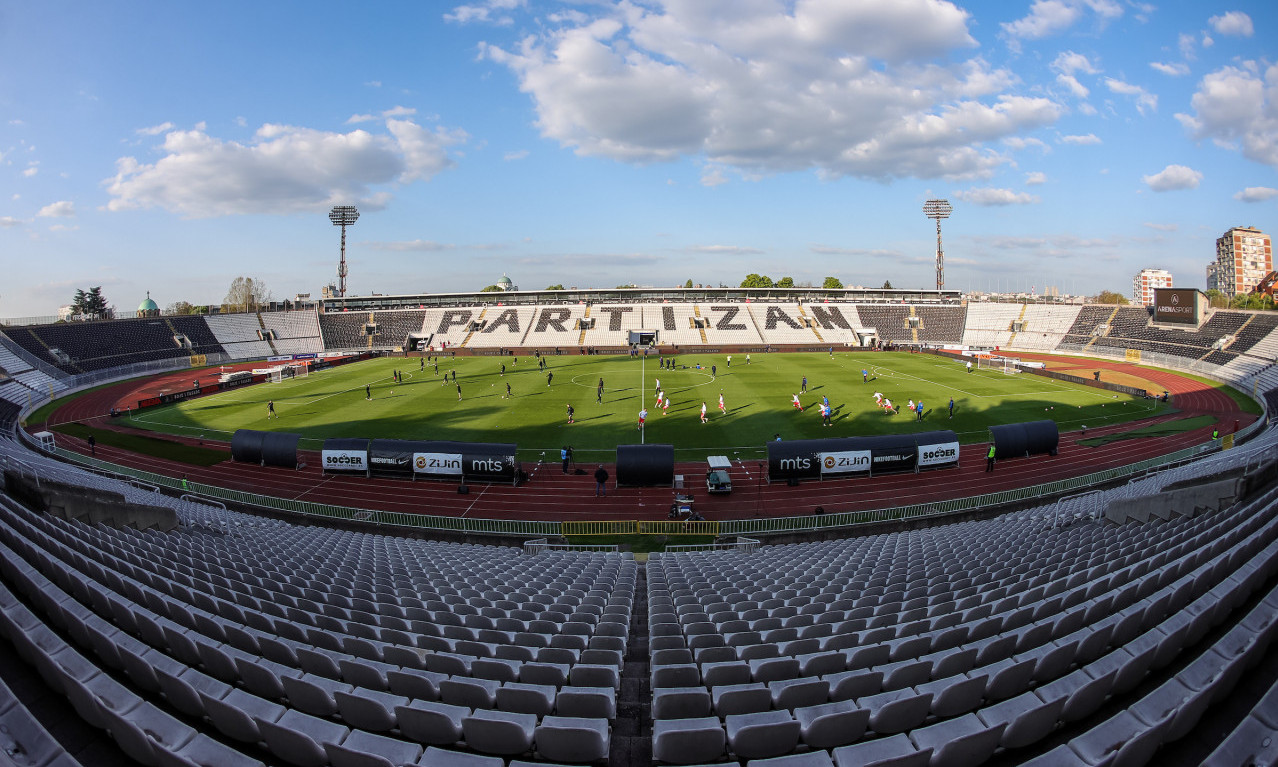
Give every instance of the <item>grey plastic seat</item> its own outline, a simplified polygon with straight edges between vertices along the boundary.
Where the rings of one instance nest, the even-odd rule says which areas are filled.
[[[712,700],[710,691],[700,686],[678,687],[657,688],[653,690],[652,715],[655,720],[670,719],[682,719],[709,716],[712,708]]]
[[[816,677],[780,680],[768,683],[773,708],[779,710],[791,710],[801,707],[818,705],[828,701],[830,687],[829,682]]]
[[[836,767],[928,767],[932,753],[930,749],[919,750],[911,739],[901,733],[893,736],[849,745],[834,749],[832,753]]]
[[[757,682],[743,684],[718,686],[712,689],[711,694],[715,714],[721,718],[731,715],[769,711],[772,706],[772,695],[766,686]]]
[[[535,715],[492,710],[476,710],[462,719],[462,729],[464,738],[470,748],[483,753],[506,756],[512,756],[524,753],[530,750],[532,746],[537,719]]]
[[[324,746],[332,767],[398,767],[402,765],[415,763],[424,751],[420,745],[355,729],[340,745],[327,742]]]
[[[276,756],[300,767],[321,767],[329,762],[325,748],[326,744],[340,745],[351,732],[348,727],[295,710],[289,710],[276,722],[258,720],[258,725],[268,749]]]
[[[715,761],[723,755],[727,740],[722,722],[714,717],[671,720],[654,720],[653,725],[653,758],[662,762],[685,765]]]
[[[463,736],[463,719],[470,714],[470,708],[423,700],[412,700],[408,705],[396,707],[395,714],[400,731],[406,736],[418,742],[430,745],[451,745],[461,740]]]
[[[931,712],[940,718],[949,718],[975,710],[983,700],[988,679],[985,673],[970,676],[961,674],[956,676],[938,680],[915,686],[915,692],[933,694]]]
[[[544,716],[554,711],[556,689],[549,685],[538,685],[516,682],[507,682],[496,690],[495,705],[498,710],[532,714],[539,716]]]
[[[833,763],[829,754],[825,750],[808,752],[764,759],[755,759],[747,762],[747,767],[833,767]]]
[[[909,735],[920,751],[931,749],[930,767],[966,767],[983,763],[993,755],[998,747],[1004,727],[1002,724],[987,725],[972,713],[957,718],[947,720],[928,726],[915,729]]]
[[[352,685],[311,674],[305,674],[300,677],[285,677],[281,680],[290,703],[291,707],[316,716],[325,717],[334,715],[338,710],[334,694],[339,691],[348,692],[354,689]]]
[[[246,743],[256,743],[263,740],[257,723],[258,719],[273,722],[278,721],[286,711],[285,707],[238,689],[232,689],[224,698],[214,698],[203,692],[200,693],[206,714],[217,729],[227,736]]]
[[[766,711],[755,713],[736,714],[725,716],[725,726],[730,750],[740,758],[751,759],[780,756],[794,750],[798,742],[801,728],[800,723],[785,711]]]
[[[525,683],[550,685],[558,688],[566,684],[568,680],[569,669],[568,665],[537,662],[526,662],[521,665],[519,681]]]
[[[681,687],[694,686],[701,683],[700,669],[693,663],[662,666],[651,666],[651,686],[655,689],[661,687]]]
[[[352,727],[373,732],[384,732],[395,728],[397,724],[395,712],[397,707],[407,705],[410,700],[406,697],[364,688],[356,688],[351,691],[335,691],[334,696],[341,718]]]
[[[846,700],[868,696],[882,691],[883,673],[879,671],[859,670],[853,670],[824,675],[823,679],[830,683],[830,700],[835,701]]]
[[[546,759],[563,762],[577,763],[603,761],[609,756],[610,733],[608,721],[602,718],[593,718],[554,716],[545,716],[536,727],[534,737],[539,755]]]
[[[812,706],[797,708],[792,713],[801,726],[801,737],[804,743],[813,749],[829,749],[854,743],[864,735],[869,723],[870,711],[861,707],[853,700],[845,700]]]
[[[492,680],[462,677],[453,677],[439,683],[440,700],[448,704],[480,709],[493,709],[496,704],[496,693],[502,683]]]
[[[859,705],[869,709],[871,713],[871,729],[880,734],[891,734],[904,732],[920,725],[928,715],[933,697],[932,693],[918,693],[908,689],[889,691],[856,699]]]
[[[730,684],[742,684],[752,681],[750,665],[746,662],[733,660],[724,662],[702,662],[701,667],[702,683],[707,687],[713,687]]]
[[[616,690],[609,687],[585,687],[569,686],[560,689],[555,699],[555,713],[561,716],[576,717],[603,717],[610,720],[616,719]]]
[[[1039,741],[1053,731],[1066,704],[1067,696],[1058,696],[1046,702],[1034,692],[1029,692],[979,709],[976,714],[986,726],[1004,725],[999,745],[1009,749],[1023,748]]]

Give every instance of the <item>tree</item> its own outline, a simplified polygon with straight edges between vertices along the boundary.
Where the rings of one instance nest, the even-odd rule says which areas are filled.
[[[746,288],[770,288],[775,286],[770,277],[764,275],[760,275],[756,273],[751,273],[746,276],[739,287]]]
[[[1228,302],[1219,289],[1213,288],[1206,291],[1205,294],[1209,302],[1209,306],[1216,308],[1224,308],[1228,306]]]
[[[1128,305],[1129,301],[1124,295],[1112,291],[1104,290],[1097,294],[1094,300],[1096,304],[1124,305]]]
[[[694,287],[693,282],[694,281],[690,278],[685,282],[684,287],[685,288],[689,289]]]
[[[546,287],[545,290],[557,290],[561,291],[566,289],[563,284],[554,284]]]
[[[502,292],[502,288],[495,284],[491,284],[481,289],[480,293]]]
[[[844,285],[837,277],[829,276],[824,279],[822,287],[824,289],[830,290],[835,289],[843,289]]]
[[[234,279],[223,302],[223,311],[251,311],[270,300],[271,293],[263,281],[241,276]]]
[[[795,287],[795,284],[793,278],[789,276],[785,276],[776,283],[775,287],[782,288],[791,288]]]
[[[885,280],[884,284],[881,289],[888,290],[894,289],[890,281],[891,280]]]
[[[96,286],[87,290],[77,289],[72,302],[73,314],[100,319],[109,319],[113,317],[114,312],[101,292],[101,286]]]

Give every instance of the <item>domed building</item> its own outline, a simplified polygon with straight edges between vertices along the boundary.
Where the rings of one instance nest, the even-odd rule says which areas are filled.
[[[139,305],[137,312],[137,317],[156,317],[160,316],[160,309],[157,303],[151,298],[148,290],[146,299]]]
[[[513,285],[512,281],[504,272],[502,276],[497,282],[496,285],[501,291],[514,291],[518,290],[518,287]]]

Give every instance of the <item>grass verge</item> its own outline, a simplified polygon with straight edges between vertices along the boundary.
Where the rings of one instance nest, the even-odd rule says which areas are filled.
[[[69,423],[53,427],[57,432],[84,439],[93,436],[97,444],[114,447],[136,453],[179,462],[190,465],[206,467],[215,465],[229,459],[228,452],[184,444],[160,438],[92,428],[79,423]]]
[[[1110,434],[1097,437],[1079,440],[1078,444],[1093,447],[1097,447],[1121,440],[1154,437],[1165,437],[1183,433],[1212,424],[1216,421],[1215,416],[1205,415],[1189,418],[1165,422],[1144,427],[1126,432]]]

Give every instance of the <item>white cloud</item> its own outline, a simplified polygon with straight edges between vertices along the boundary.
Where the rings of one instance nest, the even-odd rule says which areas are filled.
[[[373,208],[385,206],[391,193],[372,189],[376,186],[428,179],[453,164],[445,148],[465,140],[465,134],[440,128],[431,131],[408,120],[386,120],[387,135],[360,130],[338,133],[284,125],[264,124],[247,144],[210,136],[202,129],[168,132],[159,148],[163,157],[147,165],[130,156],[117,159],[117,174],[104,182],[111,197],[107,207],[113,211],[158,207],[193,218],[237,214],[282,214],[321,210],[335,204],[360,204]]]
[[[444,14],[445,20],[461,24],[474,23],[489,23],[501,26],[508,26],[513,24],[513,18],[506,12],[525,6],[525,0],[486,0],[477,4],[456,6],[451,13]]]
[[[1138,112],[1143,115],[1148,111],[1157,110],[1158,96],[1148,92],[1144,88],[1115,78],[1107,77],[1104,82],[1111,92],[1122,95],[1130,96],[1134,98]]]
[[[1010,136],[1002,140],[1003,144],[1014,149],[1024,149],[1032,147],[1036,148],[1045,153],[1051,153],[1051,147],[1042,140],[1034,137]]]
[[[351,115],[346,121],[347,124],[355,124],[372,121],[377,119],[375,115],[368,113],[359,113]]]
[[[1196,48],[1197,40],[1194,34],[1190,33],[1181,33],[1178,37],[1178,48],[1182,57],[1190,62],[1196,58]]]
[[[1090,90],[1079,82],[1075,76],[1067,74],[1059,74],[1056,81],[1069,90],[1076,98],[1083,99],[1087,98],[1090,94]]]
[[[1168,232],[1174,232],[1178,230],[1178,225],[1174,223],[1162,223],[1144,222],[1143,226],[1157,231]]]
[[[27,168],[22,171],[22,175],[28,179],[37,175],[39,171],[39,161],[30,161]]]
[[[1157,174],[1142,176],[1142,180],[1147,184],[1152,191],[1159,192],[1198,188],[1203,174],[1184,165],[1172,164],[1167,166]]]
[[[506,152],[503,156],[503,160],[511,161],[522,160],[529,156],[529,150],[524,149]]]
[[[1066,74],[1073,74],[1080,72],[1087,74],[1099,74],[1098,70],[1085,55],[1070,50],[1062,52],[1055,58],[1049,68],[1055,71]]]
[[[1181,76],[1189,74],[1189,68],[1187,64],[1180,62],[1173,63],[1155,62],[1150,62],[1150,67],[1159,72],[1171,76]]]
[[[1000,24],[1004,34],[1011,39],[1011,48],[1019,50],[1018,39],[1040,39],[1063,31],[1073,26],[1089,10],[1095,14],[1100,25],[1123,14],[1122,6],[1111,0],[1035,0],[1026,16],[1012,22]]]
[[[1256,187],[1248,187],[1237,193],[1233,197],[1237,200],[1245,202],[1261,202],[1278,197],[1278,189],[1267,187],[1260,186]]]
[[[1094,134],[1090,133],[1081,135],[1065,135],[1060,137],[1059,142],[1066,144],[1085,146],[1090,145],[1097,145],[1102,143],[1102,139]]]
[[[167,132],[175,127],[173,123],[167,121],[157,125],[136,129],[135,133],[138,135],[147,136],[155,136]]]
[[[364,83],[365,86],[373,88],[381,88],[383,83],[378,80],[371,80]]]
[[[0,228],[9,228],[23,225],[25,222],[21,219],[9,216],[0,216]]]
[[[418,111],[414,108],[408,107],[398,105],[390,109],[384,110],[381,114],[383,118],[391,118],[411,116],[415,115]]]
[[[1210,139],[1219,145],[1230,148],[1240,147],[1244,157],[1256,162],[1278,168],[1278,64],[1268,66],[1262,77],[1257,74],[1258,64],[1248,61],[1242,67],[1226,66],[1205,76],[1191,100],[1194,115],[1179,114],[1174,115],[1190,132],[1195,139]]]
[[[955,192],[954,197],[979,206],[998,206],[1032,204],[1040,202],[1040,198],[1025,192],[1018,192],[1004,188],[975,188],[966,190]]]
[[[754,248],[741,246],[727,245],[702,245],[698,246],[692,246],[686,249],[689,252],[714,255],[762,255],[764,251]]]
[[[702,171],[699,181],[702,186],[712,188],[727,183],[728,179],[721,167],[713,166],[706,166]]]
[[[1251,37],[1254,32],[1253,22],[1249,15],[1241,11],[1230,11],[1222,15],[1214,16],[1209,19],[1209,24],[1217,34],[1225,36],[1232,36]]]
[[[1025,183],[1027,185],[1040,185],[1046,183],[1047,178],[1044,172],[1030,172],[1026,174]]]
[[[769,3],[732,3],[732,13],[716,13],[708,3],[626,4],[585,17],[577,15],[508,49],[481,43],[481,56],[510,68],[533,101],[541,134],[583,154],[642,164],[692,156],[713,168],[730,168],[746,176],[809,169],[831,178],[848,175],[885,180],[897,177],[980,178],[1010,159],[986,145],[1057,122],[1064,109],[1052,99],[1012,92],[1018,78],[1008,70],[991,68],[983,58],[964,55],[977,44],[967,30],[968,13],[943,0],[806,0],[780,10]]]
[[[76,214],[73,201],[58,201],[45,206],[36,214],[40,217],[72,217]]]

